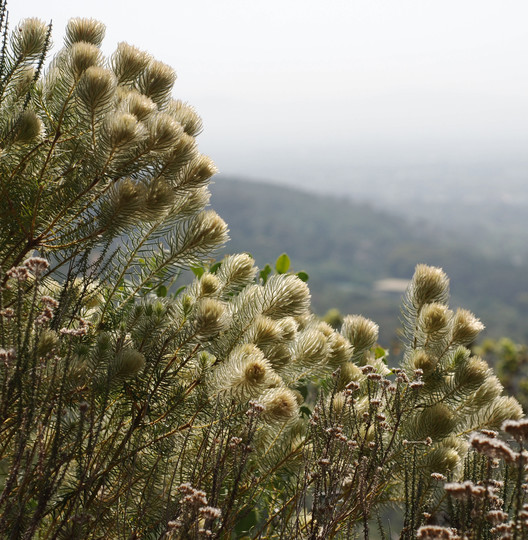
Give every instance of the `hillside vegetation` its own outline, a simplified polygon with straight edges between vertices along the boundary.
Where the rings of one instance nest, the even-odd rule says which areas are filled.
[[[508,335],[520,341],[528,341],[528,331],[525,322],[528,311],[528,277],[525,269],[499,257],[486,256],[481,245],[473,245],[424,221],[418,226],[390,213],[344,198],[316,195],[287,187],[219,176],[211,189],[213,207],[229,222],[231,239],[224,251],[229,253],[249,251],[260,266],[272,261],[284,251],[289,254],[295,270],[305,270],[309,274],[314,307],[320,315],[335,306],[344,313],[362,313],[376,320],[385,331],[381,338],[388,344],[396,334],[400,294],[376,291],[376,282],[389,278],[407,279],[418,262],[442,267],[451,276],[453,302],[457,305],[466,305],[480,315],[487,328],[487,335],[493,337]]]

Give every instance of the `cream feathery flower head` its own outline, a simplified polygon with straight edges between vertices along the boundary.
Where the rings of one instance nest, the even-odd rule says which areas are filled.
[[[85,42],[100,47],[104,38],[106,29],[104,24],[96,20],[89,18],[73,18],[68,21],[65,36],[65,45],[68,47],[79,42]]]
[[[299,407],[295,394],[289,388],[280,387],[268,390],[259,397],[259,402],[264,406],[264,410],[262,414],[263,419],[269,422],[275,422],[282,423],[293,419],[298,415]]]

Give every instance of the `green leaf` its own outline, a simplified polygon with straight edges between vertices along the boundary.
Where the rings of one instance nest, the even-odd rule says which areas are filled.
[[[260,276],[263,281],[265,284],[268,278],[268,277],[272,271],[272,270],[269,264],[266,264],[266,265],[263,270],[260,271]]]
[[[287,254],[283,252],[278,258],[275,264],[275,268],[278,274],[283,274],[287,272],[290,267],[290,260]]]
[[[186,289],[186,286],[181,286],[174,294],[174,298],[178,297],[180,293]]]
[[[301,385],[297,387],[296,390],[302,395],[303,399],[306,399],[308,394],[308,389],[306,385]]]
[[[306,272],[302,271],[301,271],[296,274],[298,278],[302,280],[303,282],[307,282],[309,278],[308,274]]]
[[[308,418],[310,418],[312,414],[312,412],[308,407],[303,405],[304,406],[301,406],[299,410],[300,410],[302,416]]]
[[[246,513],[244,511],[243,516],[237,517],[235,529],[237,536],[243,534],[247,532],[258,523],[260,515],[256,509],[252,509],[250,512]]]
[[[203,267],[193,267],[191,266],[190,268],[194,275],[199,278],[204,274],[205,270]]]
[[[215,274],[218,269],[221,265],[221,261],[215,263],[210,267],[209,271],[210,273]]]
[[[377,346],[374,352],[375,352],[375,358],[377,359],[381,359],[387,364],[386,356],[387,357],[389,353],[389,351],[379,346]]]
[[[158,297],[166,297],[167,295],[167,288],[163,285],[161,285],[157,288],[156,293]]]

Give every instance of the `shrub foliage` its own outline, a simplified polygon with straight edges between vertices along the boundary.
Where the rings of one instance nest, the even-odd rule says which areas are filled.
[[[100,52],[105,26],[93,20],[73,19],[68,24],[64,46],[44,71],[52,30],[38,19],[26,19],[9,35],[5,3],[1,4],[3,39],[0,62],[0,529],[6,538],[347,538],[368,531],[387,505],[397,505],[403,511],[402,538],[466,535],[482,539],[524,532],[524,424],[517,400],[502,395],[503,388],[486,363],[466,348],[484,327],[469,311],[448,309],[448,279],[441,269],[418,265],[404,300],[403,321],[406,349],[401,365],[389,369],[385,351],[377,345],[378,325],[358,315],[346,316],[339,332],[312,315],[305,274],[291,275],[287,256],[259,273],[249,254],[230,255],[214,265],[207,257],[227,240],[227,225],[208,208],[208,181],[215,171],[212,161],[198,152],[196,141],[202,123],[192,107],[172,98],[175,71],[129,44],[121,43],[109,59]],[[180,269],[192,267],[197,277],[184,288],[174,284]],[[503,422],[513,444],[495,437]],[[449,515],[449,528],[441,523]]]

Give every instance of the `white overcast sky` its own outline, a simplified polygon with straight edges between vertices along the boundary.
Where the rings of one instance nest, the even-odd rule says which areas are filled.
[[[528,1],[522,0],[86,0],[11,0],[8,5],[12,25],[23,17],[36,16],[54,23],[54,43],[61,44],[65,22],[76,15],[97,18],[108,25],[104,48],[109,54],[120,40],[132,43],[174,67],[179,75],[174,95],[194,104],[205,121],[205,130],[201,138],[201,149],[213,157],[223,172],[281,178],[281,171],[324,170],[326,159],[336,164],[365,159],[444,160],[524,159],[528,144]]]

